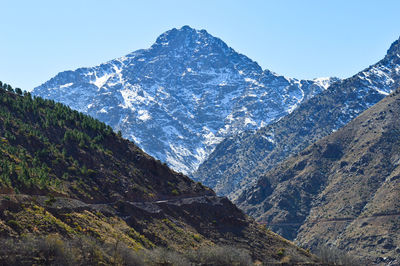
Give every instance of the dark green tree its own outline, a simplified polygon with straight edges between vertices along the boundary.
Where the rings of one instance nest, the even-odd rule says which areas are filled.
[[[11,92],[15,92],[14,91],[11,85],[8,84],[7,87],[7,91]]]
[[[23,93],[21,89],[20,88],[16,88],[15,91],[18,95],[22,95]]]

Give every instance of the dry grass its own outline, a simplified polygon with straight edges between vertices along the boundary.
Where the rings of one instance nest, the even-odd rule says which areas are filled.
[[[18,239],[2,239],[0,249],[0,265],[56,265],[60,266],[69,265],[125,265],[129,266],[154,265],[171,265],[175,266],[198,265],[242,266],[253,265],[251,258],[248,251],[229,246],[221,246],[205,247],[195,250],[188,250],[181,253],[163,248],[157,248],[150,250],[142,250],[136,251],[128,246],[124,243],[118,241],[111,244],[104,244],[92,238],[85,237],[63,238],[58,235],[50,235],[45,237],[28,236]]]

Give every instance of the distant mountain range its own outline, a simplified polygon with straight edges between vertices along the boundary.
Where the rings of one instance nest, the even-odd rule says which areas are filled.
[[[267,70],[263,70],[258,64],[247,57],[236,52],[222,41],[203,30],[196,30],[184,25],[181,29],[173,29],[162,34],[149,49],[139,50],[122,57],[94,67],[62,72],[33,90],[33,94],[63,103],[77,110],[90,115],[121,131],[122,135],[132,140],[147,153],[166,163],[176,170],[188,174],[192,174],[213,150],[215,146],[225,138],[247,130],[256,130],[292,112],[303,102],[324,91],[331,83],[340,80],[336,78],[322,78],[311,80],[300,80],[284,77]]]
[[[254,132],[246,132],[228,137],[218,145],[206,161],[201,164],[198,170],[192,177],[211,187],[220,195],[228,195],[234,200],[242,189],[279,163],[300,151],[316,141],[341,128],[365,110],[377,103],[400,85],[400,45],[398,39],[391,46],[384,59],[351,77],[332,84],[327,90],[304,102],[290,114],[275,122]]]

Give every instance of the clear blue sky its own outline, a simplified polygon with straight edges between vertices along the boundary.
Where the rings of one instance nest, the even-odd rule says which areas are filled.
[[[0,44],[0,80],[17,87],[28,90],[46,81],[61,71],[74,69],[84,66],[94,66],[138,49],[149,47],[160,34],[172,28],[187,25],[199,29],[206,29],[209,33],[222,39],[231,47],[258,62],[262,67],[290,77],[301,78],[313,78],[323,76],[347,77],[376,62],[384,56],[391,43],[400,37],[400,1],[396,0],[371,1],[367,0],[309,0],[244,1],[206,0],[133,1],[113,0],[67,0],[63,1],[45,0],[26,1],[12,0],[0,0],[1,19],[0,24],[1,39]]]

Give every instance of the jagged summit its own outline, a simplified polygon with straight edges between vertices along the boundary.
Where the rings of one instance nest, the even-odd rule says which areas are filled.
[[[167,31],[159,36],[156,41],[154,45],[166,45],[170,43],[168,42],[174,42],[177,44],[181,45],[185,45],[188,47],[189,42],[187,41],[199,40],[197,39],[202,38],[202,40],[208,40],[219,39],[211,35],[205,30],[197,30],[186,25],[178,29],[176,28]],[[182,40],[186,40],[186,42],[182,42]]]
[[[238,53],[219,38],[213,36],[205,30],[197,30],[188,26],[184,26],[179,29],[175,28],[166,32],[159,36],[154,44],[150,48],[151,52],[157,54],[162,54],[166,67],[170,66],[169,62],[171,61],[179,63],[179,65],[173,65],[173,67],[189,68],[193,71],[202,71],[215,68],[219,69],[225,67],[234,68],[238,68],[236,71],[248,72],[249,70],[257,72],[262,71],[262,69],[257,63],[246,56]]]
[[[149,154],[167,163],[176,170],[190,175],[224,137],[247,130],[257,129],[293,111],[299,104],[324,90],[330,83],[330,78],[323,84],[317,81],[290,79],[261,68],[256,62],[232,49],[220,39],[215,37],[203,30],[196,30],[186,25],[179,29],[173,29],[161,34],[150,48],[137,51],[95,67],[63,72],[40,86],[34,89],[33,94],[64,103],[79,111],[89,114],[112,126],[116,130],[121,130],[124,136],[134,141]]]
[[[184,26],[178,29],[176,28],[169,30],[162,34],[157,38],[155,42],[150,48],[150,50],[154,50],[160,53],[167,53],[170,55],[174,55],[174,52],[184,52],[185,54],[211,52],[216,53],[220,53],[228,55],[236,52],[231,48],[224,42],[220,39],[211,35],[205,30],[197,30],[188,26]],[[131,53],[135,55],[135,52]]]
[[[228,49],[229,47],[220,39],[211,35],[207,31],[203,29],[201,30],[197,30],[186,25],[178,29],[174,28],[165,32],[158,37],[152,47],[160,45],[165,46],[171,46],[176,45],[184,47],[191,49],[197,45],[202,45],[212,43],[218,43],[223,48]]]

